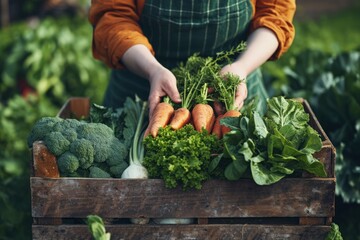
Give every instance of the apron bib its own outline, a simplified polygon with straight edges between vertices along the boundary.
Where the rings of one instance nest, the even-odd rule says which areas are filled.
[[[183,62],[194,53],[198,53],[202,56],[213,56],[218,52],[227,50],[245,40],[248,27],[252,14],[252,8],[249,0],[232,0],[214,1],[210,0],[206,1],[202,0],[197,1],[193,0],[146,0],[140,20],[144,34],[149,40],[153,47],[158,61],[164,66],[170,70],[175,67],[181,62]],[[136,94],[143,99],[147,100],[150,87],[148,80],[139,77],[127,70],[112,70],[110,81],[105,97],[104,105],[108,106],[117,107],[121,106],[127,97],[132,97]],[[248,93],[248,98],[255,96],[260,96],[261,102],[265,103],[267,95],[263,85],[260,71],[256,70],[247,77]]]

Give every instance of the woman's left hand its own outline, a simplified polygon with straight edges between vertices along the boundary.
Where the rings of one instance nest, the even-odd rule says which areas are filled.
[[[244,102],[247,97],[248,92],[247,89],[246,83],[244,81],[240,83],[238,87],[235,95],[235,99],[234,103],[236,107],[240,110],[243,106]],[[224,76],[228,73],[233,74],[239,76],[240,79],[246,79],[247,75],[246,74],[242,69],[242,68],[235,63],[236,64],[229,64],[223,67],[220,72],[220,75]]]

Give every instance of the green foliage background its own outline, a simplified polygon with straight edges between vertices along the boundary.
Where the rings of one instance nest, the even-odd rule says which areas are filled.
[[[20,22],[0,30],[0,176],[0,239],[31,239],[31,222],[29,181],[31,156],[26,144],[27,135],[37,119],[44,116],[54,116],[65,101],[72,96],[89,96],[93,102],[101,103],[109,75],[109,69],[99,62],[93,59],[91,52],[91,27],[84,16],[59,18],[46,18],[30,23]],[[303,97],[309,100],[321,124],[337,148],[337,188],[336,215],[333,220],[338,224],[345,239],[360,239],[357,233],[360,228],[360,204],[360,156],[358,148],[360,141],[360,118],[358,114],[360,102],[359,56],[360,44],[360,33],[358,13],[360,9],[359,5],[338,14],[311,21],[296,21],[296,36],[293,46],[279,61],[266,63],[263,68],[267,88],[272,96],[283,95],[290,97]],[[345,108],[350,100],[352,108]]]

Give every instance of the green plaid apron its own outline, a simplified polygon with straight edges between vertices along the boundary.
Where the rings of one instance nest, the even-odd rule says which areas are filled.
[[[185,60],[195,52],[200,53],[201,56],[213,56],[220,51],[227,50],[245,40],[248,27],[252,14],[252,8],[249,0],[224,0],[220,1],[216,0],[201,0],[197,1],[191,0],[147,0],[142,13],[140,21],[144,34],[149,40],[155,51],[157,60],[170,70],[180,62]],[[105,98],[104,105],[115,107],[121,106],[127,96],[133,97],[136,94],[146,101],[148,97],[150,87],[147,80],[137,76],[127,70],[113,70]],[[256,70],[247,78],[248,90],[248,98],[255,96],[259,96],[263,106],[266,103],[267,94],[263,85],[260,71]]]

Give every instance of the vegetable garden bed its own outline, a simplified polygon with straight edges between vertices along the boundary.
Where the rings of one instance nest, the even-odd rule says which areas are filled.
[[[179,187],[175,189],[167,189],[162,180],[158,179],[137,180],[133,179],[104,179],[43,177],[53,169],[34,169],[30,181],[32,199],[31,200],[33,223],[32,227],[33,239],[92,239],[84,220],[89,214],[97,214],[105,220],[107,231],[111,233],[112,239],[300,239],[324,239],[330,230],[330,225],[335,212],[335,177],[334,172],[335,150],[319,123],[306,100],[300,99],[306,111],[310,116],[310,125],[319,132],[323,141],[322,150],[316,153],[316,158],[324,163],[327,174],[326,178],[315,177],[307,173],[297,178],[285,178],[274,184],[266,186],[259,186],[251,179],[241,179],[237,181],[215,180],[209,180],[204,183],[201,190],[194,190],[184,191]],[[80,118],[89,114],[90,101],[86,98],[71,98],[60,111],[58,115],[63,118]],[[162,224],[156,224],[152,221],[145,225],[131,224],[128,219],[141,217],[152,218],[192,218],[195,222],[186,225]],[[33,162],[40,161],[46,161],[51,162],[56,160],[41,142],[35,142],[33,148]]]

